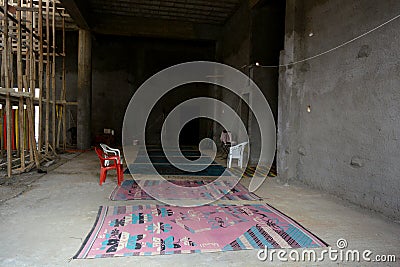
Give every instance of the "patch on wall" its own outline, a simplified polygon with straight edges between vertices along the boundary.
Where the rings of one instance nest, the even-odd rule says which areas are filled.
[[[357,58],[362,58],[369,57],[369,56],[371,52],[371,47],[370,49],[369,45],[362,45],[358,53]]]

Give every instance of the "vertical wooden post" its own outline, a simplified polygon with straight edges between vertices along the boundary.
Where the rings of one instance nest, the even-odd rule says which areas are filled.
[[[11,87],[10,79],[9,74],[10,76],[9,67],[9,49],[12,49],[12,47],[9,47],[8,32],[8,0],[4,0],[3,33],[3,38],[4,60],[5,60],[4,69],[5,86],[7,89]],[[11,109],[10,96],[9,92],[6,96],[6,135],[7,141],[6,139],[7,146],[6,144],[7,150],[7,173],[8,177],[11,177],[12,171],[12,162],[11,139]]]
[[[30,16],[29,18],[32,22],[28,25],[30,26],[29,42],[31,49],[29,50],[30,52],[30,67],[31,65],[30,72],[30,91],[32,95],[32,99],[33,98],[35,97],[36,87],[36,55],[34,54],[35,50],[35,43],[33,37],[36,22],[35,21],[35,12],[33,11],[29,12]],[[37,149],[36,145],[37,145],[35,137],[34,127],[35,123],[35,112],[34,107],[32,102],[32,108],[33,136],[33,140],[29,143],[35,146],[35,149]],[[31,0],[30,3],[30,7],[33,8],[33,0]],[[33,149],[30,149],[30,155],[32,158],[32,153]],[[28,131],[28,137],[29,135],[29,129],[27,129]]]
[[[27,88],[28,88],[29,85],[28,84],[27,76],[25,75],[24,74],[23,79],[24,87]],[[30,156],[30,161],[31,163],[34,159],[34,157],[32,149],[29,150]],[[29,132],[28,133],[28,139],[30,140],[29,137]],[[28,117],[28,121],[29,123],[29,119]],[[29,129],[28,127],[28,132],[29,130]],[[28,115],[29,117],[29,112]],[[32,141],[28,141],[30,142]]]
[[[32,100],[31,98],[27,98],[27,105],[29,132],[29,138],[31,146],[31,150],[33,151],[36,168],[39,169],[40,167],[40,162],[38,152],[36,146],[36,142],[34,136],[34,116],[33,111],[34,107],[33,106]]]
[[[23,92],[23,77],[22,56],[22,44],[23,40],[22,29],[22,21],[21,12],[19,8],[16,15],[17,23],[17,80],[18,92]],[[23,121],[24,113],[23,97],[19,97],[18,107],[19,119],[18,123],[19,131],[19,148],[21,165],[21,169],[25,169],[25,150],[24,135],[25,131],[24,130],[25,126]],[[20,8],[22,5],[22,1],[18,0],[17,4]]]
[[[62,15],[62,38],[63,42],[62,47],[63,52],[62,63],[62,83],[63,81],[62,88],[62,100],[66,102],[66,48],[65,37],[66,39],[65,32],[65,14],[63,10]],[[66,150],[66,140],[67,136],[66,123],[66,103],[64,103],[63,106],[63,112],[62,116],[63,126],[62,125],[63,131],[63,149]]]
[[[47,0],[46,3],[46,105],[45,126],[45,150],[47,154],[49,150],[49,132],[50,100],[50,35],[49,14],[49,10],[50,0]]]
[[[12,171],[12,153],[11,148],[12,150],[11,143],[11,115],[12,109],[10,99],[10,95],[11,94],[7,93],[6,98],[6,124],[7,148],[7,171],[8,177],[11,177]]]
[[[52,3],[53,4],[52,11],[52,95],[52,147],[55,154],[56,144],[56,115],[57,117],[56,110],[56,76],[55,78],[56,72],[56,34],[55,15],[56,5],[55,0],[53,0]]]
[[[39,0],[38,28],[39,44],[39,62],[38,66],[39,70],[39,104],[38,102],[39,108],[39,131],[38,144],[39,154],[42,148],[42,142],[43,138],[42,134],[43,120],[42,116],[43,116],[42,98],[43,96],[43,13],[42,9],[43,7],[42,0]]]
[[[35,96],[36,80],[36,63],[34,51],[35,47],[33,38],[34,28],[33,21],[34,23],[34,15],[33,17],[34,12],[28,11],[29,17],[28,15],[28,20],[30,20],[29,24],[29,31],[30,29],[29,38],[29,45],[31,49],[29,50],[30,66],[30,71],[29,75],[30,79],[29,81],[30,83],[29,87],[33,97]],[[33,5],[33,1],[31,0],[30,2],[30,6],[32,9]]]

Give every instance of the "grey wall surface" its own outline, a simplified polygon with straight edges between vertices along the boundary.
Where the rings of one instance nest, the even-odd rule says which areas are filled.
[[[195,41],[150,39],[129,37],[122,37],[106,35],[92,35],[92,97],[91,120],[91,130],[92,142],[97,134],[102,134],[104,128],[114,129],[117,144],[121,143],[121,131],[126,108],[134,93],[144,81],[157,72],[167,67],[180,63],[197,60],[213,60],[215,56],[215,43],[207,41]],[[153,125],[150,132],[149,139],[158,140],[162,123],[161,119],[163,110],[169,112],[173,106],[189,97],[209,95],[209,87],[196,85],[190,87],[183,93],[164,99],[156,107],[151,120]],[[76,101],[77,89],[77,48],[78,40],[76,32],[67,33],[67,59],[66,63],[67,75],[67,101]],[[200,136],[206,136],[209,131],[209,123],[200,122]],[[71,107],[71,120],[76,119],[76,108]],[[61,76],[61,61],[57,70]],[[72,120],[71,127],[75,126]]]
[[[214,43],[172,40],[146,39],[100,35],[96,35],[93,43],[93,47],[92,106],[92,136],[103,132],[103,128],[110,128],[115,130],[116,140],[119,144],[121,140],[121,133],[123,120],[126,108],[132,96],[137,89],[146,79],[165,68],[180,63],[197,60],[213,60],[215,52]],[[149,120],[154,124],[151,130],[152,134],[148,136],[151,141],[158,140],[162,122],[161,118],[163,109],[169,113],[172,99],[176,104],[176,99],[170,98],[171,102],[167,99],[157,106],[157,110],[152,113],[153,119]],[[182,95],[191,96],[190,90],[186,90]],[[199,92],[200,95],[208,94],[208,92]]]
[[[217,54],[220,61],[238,69],[253,79],[263,93],[269,104],[276,120],[277,120],[278,100],[278,68],[264,68],[255,66],[256,62],[265,65],[278,65],[279,61],[279,51],[283,49],[284,39],[284,17],[285,5],[284,1],[278,2],[272,2],[262,1],[256,7],[250,8],[247,2],[244,2],[231,18],[227,22],[224,27],[222,36],[218,43],[217,50]],[[250,159],[252,163],[258,162],[258,156],[260,152],[260,136],[258,124],[251,112],[247,118],[242,116],[244,123],[249,125],[248,130],[251,150]],[[224,90],[218,96],[240,114],[239,97]],[[241,142],[245,141],[243,136],[239,133],[237,128],[227,130],[231,130],[236,141]],[[243,88],[243,94],[249,94],[250,101],[258,101],[252,98],[252,92],[247,88]],[[216,134],[222,129],[217,128]]]
[[[278,173],[287,180],[295,179],[391,217],[400,218],[400,141],[400,81],[399,72],[400,36],[399,38],[400,24],[397,20],[352,43],[320,57],[280,70],[278,142]],[[382,1],[364,0],[351,1],[343,0],[332,1],[320,0],[287,0],[285,48],[281,58],[283,64],[306,58],[328,50],[369,30],[397,15],[400,8],[400,2],[395,0]],[[312,112],[306,112],[309,105]]]

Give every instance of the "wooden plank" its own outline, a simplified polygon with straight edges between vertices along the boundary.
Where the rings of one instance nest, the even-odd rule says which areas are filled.
[[[32,94],[28,92],[15,92],[13,88],[0,88],[0,94],[5,95],[9,94],[10,96],[15,97],[32,97]]]

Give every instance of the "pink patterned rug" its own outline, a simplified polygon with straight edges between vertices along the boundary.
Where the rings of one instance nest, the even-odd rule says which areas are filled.
[[[261,198],[255,194],[248,191],[244,186],[239,183],[232,189],[232,182],[225,180],[212,183],[212,188],[201,187],[209,182],[205,180],[195,180],[191,181],[187,180],[168,180],[171,182],[180,186],[193,188],[189,194],[183,194],[183,192],[177,192],[170,187],[167,181],[153,180],[145,180],[141,181],[139,186],[135,180],[125,180],[120,187],[117,186],[110,195],[110,199],[115,201],[130,200],[149,200],[154,199],[145,192],[140,186],[152,187],[153,191],[151,192],[158,192],[159,196],[165,199],[177,200],[178,199],[208,199],[212,200],[221,193],[226,194],[220,199],[227,200],[260,200]]]
[[[312,248],[328,246],[327,244],[293,220],[267,204],[261,205],[211,205],[188,208],[162,205],[114,206],[101,206],[94,225],[74,259],[93,258],[101,258],[121,256],[194,253],[253,249],[263,249],[265,245],[270,248],[299,248],[303,247]]]

